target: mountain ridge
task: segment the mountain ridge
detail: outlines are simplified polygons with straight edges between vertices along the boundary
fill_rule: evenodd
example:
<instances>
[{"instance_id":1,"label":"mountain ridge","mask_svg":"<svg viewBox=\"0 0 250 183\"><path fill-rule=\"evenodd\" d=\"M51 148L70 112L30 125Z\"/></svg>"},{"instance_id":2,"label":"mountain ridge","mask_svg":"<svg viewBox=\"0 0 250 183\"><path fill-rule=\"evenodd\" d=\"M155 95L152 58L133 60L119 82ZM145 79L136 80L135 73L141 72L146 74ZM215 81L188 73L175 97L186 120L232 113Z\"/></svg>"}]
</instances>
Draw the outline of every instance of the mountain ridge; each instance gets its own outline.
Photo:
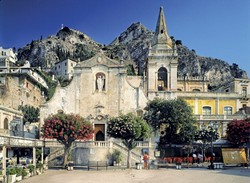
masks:
<instances>
[{"instance_id":1,"label":"mountain ridge","mask_svg":"<svg viewBox=\"0 0 250 183\"><path fill-rule=\"evenodd\" d=\"M94 41L92 38L78 30L71 29L66 27L58 31L58 33L45 39L33 41L22 48L18 49L18 60L29 60L32 66L46 68L52 68L55 63L66 58L83 61L93 56L102 49L104 50L106 55L114 59L124 60L126 64L133 64L140 75L144 70L148 52L154 33L150 31L143 25L139 22L131 24L128 28L117 37L108 45L103 45ZM247 73L238 67L235 63L231 65L224 61L219 59L197 55L194 50L189 50L186 46L182 45L182 40L175 40L177 47L179 65L178 68L178 76L188 75L191 76L205 76L209 79L211 88L214 88L225 83L226 83L234 78L247 78Z\"/></svg>"}]
</instances>

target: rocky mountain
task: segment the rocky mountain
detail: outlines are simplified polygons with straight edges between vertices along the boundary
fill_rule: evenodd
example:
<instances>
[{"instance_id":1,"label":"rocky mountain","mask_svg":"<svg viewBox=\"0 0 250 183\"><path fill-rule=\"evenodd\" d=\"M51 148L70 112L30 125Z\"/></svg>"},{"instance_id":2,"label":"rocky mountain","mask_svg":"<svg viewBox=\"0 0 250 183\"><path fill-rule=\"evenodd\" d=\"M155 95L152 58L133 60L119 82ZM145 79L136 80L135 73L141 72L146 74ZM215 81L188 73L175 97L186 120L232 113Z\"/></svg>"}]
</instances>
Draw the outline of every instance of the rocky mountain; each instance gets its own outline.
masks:
<instances>
[{"instance_id":1,"label":"rocky mountain","mask_svg":"<svg viewBox=\"0 0 250 183\"><path fill-rule=\"evenodd\" d=\"M43 68L51 68L57 62L66 58L70 58L76 60L85 60L93 56L96 52L102 48L102 45L97 43L88 36L82 32L65 27L61 30L54 36L50 36L47 38L33 41L29 44L22 48L18 49L18 60L29 60L32 66L39 66Z\"/></svg>"},{"instance_id":2,"label":"rocky mountain","mask_svg":"<svg viewBox=\"0 0 250 183\"><path fill-rule=\"evenodd\" d=\"M128 64L132 64L138 69L139 73L142 73L144 68L147 55L150 43L153 36L153 32L144 27L140 22L134 23L116 38L115 38L113 42L106 46L97 43L88 36L82 32L65 27L58 32L55 36L51 36L45 39L33 41L25 46L26 47L18 49L18 56L19 60L29 60L32 66L40 66L44 68L51 68L55 62L68 58L83 61L97 53L100 49L104 50L106 55L115 59L123 60ZM246 72L239 68L237 64L230 65L226 62L221 60L208 57L202 57L196 54L194 50L190 50L182 44L180 40L176 40L178 51L178 58L179 62L178 73L179 76L185 75L194 76L207 76L210 82L210 87L213 88L225 83L235 78L247 78Z\"/></svg>"}]
</instances>

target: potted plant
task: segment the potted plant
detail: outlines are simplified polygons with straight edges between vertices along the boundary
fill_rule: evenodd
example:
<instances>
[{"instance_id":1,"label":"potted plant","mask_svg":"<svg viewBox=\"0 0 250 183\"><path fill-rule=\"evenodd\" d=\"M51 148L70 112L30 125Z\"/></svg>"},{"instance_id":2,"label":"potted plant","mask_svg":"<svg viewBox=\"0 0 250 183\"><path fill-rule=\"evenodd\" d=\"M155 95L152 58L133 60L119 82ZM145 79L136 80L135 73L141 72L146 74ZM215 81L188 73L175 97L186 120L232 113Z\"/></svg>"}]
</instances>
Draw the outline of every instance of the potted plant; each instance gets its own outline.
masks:
<instances>
[{"instance_id":1,"label":"potted plant","mask_svg":"<svg viewBox=\"0 0 250 183\"><path fill-rule=\"evenodd\" d=\"M112 158L114 166L117 165L119 165L121 163L122 159L122 155L120 151L116 150L114 150L114 152L112 154Z\"/></svg>"},{"instance_id":2,"label":"potted plant","mask_svg":"<svg viewBox=\"0 0 250 183\"><path fill-rule=\"evenodd\" d=\"M26 169L22 169L22 177L23 179L28 177L28 175L29 169L27 173L27 170Z\"/></svg>"},{"instance_id":3,"label":"potted plant","mask_svg":"<svg viewBox=\"0 0 250 183\"><path fill-rule=\"evenodd\" d=\"M38 175L39 174L40 175L42 173L43 169L43 164L41 163L37 163L36 170Z\"/></svg>"},{"instance_id":4,"label":"potted plant","mask_svg":"<svg viewBox=\"0 0 250 183\"><path fill-rule=\"evenodd\" d=\"M3 179L2 170L0 170L0 183L2 181L3 183Z\"/></svg>"},{"instance_id":5,"label":"potted plant","mask_svg":"<svg viewBox=\"0 0 250 183\"><path fill-rule=\"evenodd\" d=\"M182 158L176 158L175 162L176 164L176 169L181 169Z\"/></svg>"},{"instance_id":6,"label":"potted plant","mask_svg":"<svg viewBox=\"0 0 250 183\"><path fill-rule=\"evenodd\" d=\"M16 180L16 173L17 175L16 168L14 167L10 167L6 169L8 170L6 172L8 176L8 182L10 183L14 183Z\"/></svg>"},{"instance_id":7,"label":"potted plant","mask_svg":"<svg viewBox=\"0 0 250 183\"><path fill-rule=\"evenodd\" d=\"M34 174L35 166L31 164L26 167L28 168L31 175L32 177Z\"/></svg>"},{"instance_id":8,"label":"potted plant","mask_svg":"<svg viewBox=\"0 0 250 183\"><path fill-rule=\"evenodd\" d=\"M16 181L21 181L22 179L22 172L23 168L21 167L16 167Z\"/></svg>"}]
</instances>

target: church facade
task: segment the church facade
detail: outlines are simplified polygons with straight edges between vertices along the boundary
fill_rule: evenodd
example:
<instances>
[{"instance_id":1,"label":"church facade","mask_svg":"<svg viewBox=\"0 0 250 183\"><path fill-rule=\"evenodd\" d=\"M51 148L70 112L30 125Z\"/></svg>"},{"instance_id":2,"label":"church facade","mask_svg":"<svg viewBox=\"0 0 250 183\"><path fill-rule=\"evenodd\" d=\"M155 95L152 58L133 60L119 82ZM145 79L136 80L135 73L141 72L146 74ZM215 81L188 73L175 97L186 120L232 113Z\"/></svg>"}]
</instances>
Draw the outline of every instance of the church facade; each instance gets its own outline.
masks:
<instances>
[{"instance_id":1,"label":"church facade","mask_svg":"<svg viewBox=\"0 0 250 183\"><path fill-rule=\"evenodd\" d=\"M198 122L199 127L209 125L210 121L215 121L219 123L219 133L221 137L225 137L227 123L233 119L240 119L245 116L239 115L233 115L241 108L249 105L249 98L250 88L248 79L236 79L227 85L213 92L208 91L208 81L206 76L197 78L187 77L177 77L178 57L176 45L171 39L168 33L163 8L160 8L155 34L151 45L146 63L145 73L143 77L139 76L128 76L125 64L122 61L114 60L108 57L101 51L93 57L87 60L78 63L74 68L73 78L70 84L65 87L58 86L54 95L50 100L41 106L40 113L40 119L42 125L45 118L60 111L78 114L90 120L93 124L95 130L94 141L107 141L108 138L106 134L107 122L110 117L118 116L121 112L125 114L130 112L142 114L147 102L157 97L167 99L183 98L192 108Z\"/></svg>"}]
</instances>

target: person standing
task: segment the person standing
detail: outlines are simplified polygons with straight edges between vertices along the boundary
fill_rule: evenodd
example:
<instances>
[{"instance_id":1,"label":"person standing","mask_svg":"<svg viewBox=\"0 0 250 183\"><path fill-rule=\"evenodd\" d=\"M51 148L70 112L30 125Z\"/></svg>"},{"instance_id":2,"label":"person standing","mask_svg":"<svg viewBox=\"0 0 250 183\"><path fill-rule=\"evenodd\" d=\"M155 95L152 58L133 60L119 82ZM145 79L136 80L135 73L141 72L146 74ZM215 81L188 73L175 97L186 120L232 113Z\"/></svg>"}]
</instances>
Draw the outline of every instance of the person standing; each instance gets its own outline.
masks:
<instances>
[{"instance_id":1,"label":"person standing","mask_svg":"<svg viewBox=\"0 0 250 183\"><path fill-rule=\"evenodd\" d=\"M148 165L149 157L147 153L145 152L143 157L144 165L144 169L148 169Z\"/></svg>"}]
</instances>

